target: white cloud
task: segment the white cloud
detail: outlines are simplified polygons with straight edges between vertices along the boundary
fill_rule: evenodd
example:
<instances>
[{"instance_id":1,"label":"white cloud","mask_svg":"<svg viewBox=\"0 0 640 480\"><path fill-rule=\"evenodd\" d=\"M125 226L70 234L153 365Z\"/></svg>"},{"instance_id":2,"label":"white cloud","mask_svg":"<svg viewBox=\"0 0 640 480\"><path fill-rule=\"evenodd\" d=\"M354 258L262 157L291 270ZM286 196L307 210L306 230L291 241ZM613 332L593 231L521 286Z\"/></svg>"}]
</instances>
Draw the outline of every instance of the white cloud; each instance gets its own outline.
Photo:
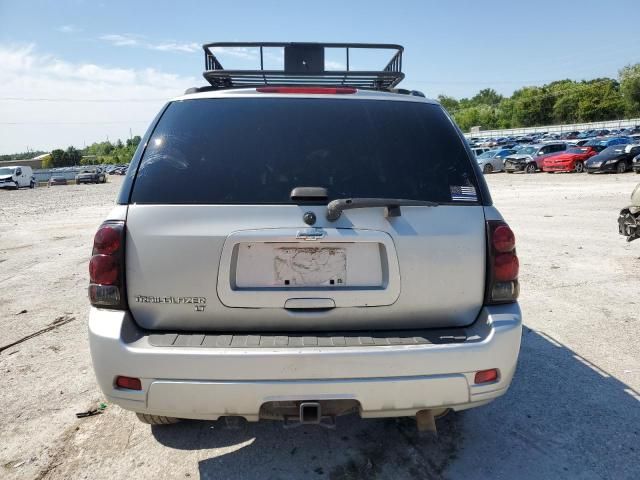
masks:
<instances>
[{"instance_id":1,"label":"white cloud","mask_svg":"<svg viewBox=\"0 0 640 480\"><path fill-rule=\"evenodd\" d=\"M107 34L99 37L99 39L110 43L115 46L136 46L140 44L139 40L141 37L137 35L129 34Z\"/></svg>"},{"instance_id":2,"label":"white cloud","mask_svg":"<svg viewBox=\"0 0 640 480\"><path fill-rule=\"evenodd\" d=\"M122 34L107 34L99 36L98 39L109 43L114 46L123 47L123 46L143 48L151 50L166 52L176 52L191 53L200 51L201 47L198 43L192 42L186 42L165 41L158 43L154 43L147 40L145 36L128 33Z\"/></svg>"},{"instance_id":3,"label":"white cloud","mask_svg":"<svg viewBox=\"0 0 640 480\"><path fill-rule=\"evenodd\" d=\"M25 150L28 145L33 149L49 149L71 145L79 147L97 141L128 137L130 127L134 134L143 134L149 123L167 99L181 94L186 88L203 83L195 77L186 77L149 68L137 69L111 67L89 63L73 63L39 51L34 45L14 45L0 44L0 84L2 88L0 95L0 153L11 153Z\"/></svg>"},{"instance_id":4,"label":"white cloud","mask_svg":"<svg viewBox=\"0 0 640 480\"><path fill-rule=\"evenodd\" d=\"M211 49L216 56L219 55L223 57L228 55L228 56L240 58L248 60L258 59L258 48L238 47L216 47Z\"/></svg>"},{"instance_id":5,"label":"white cloud","mask_svg":"<svg viewBox=\"0 0 640 480\"><path fill-rule=\"evenodd\" d=\"M167 42L169 43L153 44L147 44L146 47L154 50L163 51L171 51L191 53L201 50L201 46L196 43L183 43Z\"/></svg>"},{"instance_id":6,"label":"white cloud","mask_svg":"<svg viewBox=\"0 0 640 480\"><path fill-rule=\"evenodd\" d=\"M82 31L82 28L72 24L66 24L68 25L63 25L57 28L57 31L68 34L75 33Z\"/></svg>"},{"instance_id":7,"label":"white cloud","mask_svg":"<svg viewBox=\"0 0 640 480\"><path fill-rule=\"evenodd\" d=\"M201 52L202 46L196 42L179 42L172 40L157 42L149 41L145 36L128 33L122 34L105 34L98 37L99 40L109 43L114 46L122 47L126 46L146 49L164 52L177 52L188 53ZM217 47L212 49L215 54L223 59L231 57L244 60L258 60L258 48L236 47ZM266 52L266 56L270 55Z\"/></svg>"}]
</instances>

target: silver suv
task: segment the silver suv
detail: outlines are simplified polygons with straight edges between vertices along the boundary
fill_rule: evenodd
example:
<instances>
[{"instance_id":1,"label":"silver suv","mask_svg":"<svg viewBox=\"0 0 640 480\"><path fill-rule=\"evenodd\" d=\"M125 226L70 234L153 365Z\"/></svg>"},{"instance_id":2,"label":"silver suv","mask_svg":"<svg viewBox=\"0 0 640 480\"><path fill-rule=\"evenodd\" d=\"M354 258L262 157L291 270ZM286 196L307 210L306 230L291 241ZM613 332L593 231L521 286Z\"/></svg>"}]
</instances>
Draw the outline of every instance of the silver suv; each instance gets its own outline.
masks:
<instances>
[{"instance_id":1,"label":"silver suv","mask_svg":"<svg viewBox=\"0 0 640 480\"><path fill-rule=\"evenodd\" d=\"M415 416L427 427L446 409L460 410L483 405L505 393L514 374L521 338L521 315L518 303L518 265L513 234L494 206L477 162L457 127L438 103L417 93L394 89L386 70L366 89L355 71L340 72L340 86L327 86L322 70L314 76L316 84L294 86L280 78L267 86L233 87L240 83L230 71L227 87L215 84L227 72L220 67L204 74L213 85L171 100L154 120L133 159L115 207L96 233L90 267L89 345L98 382L108 400L134 412L147 423L171 423L180 418L215 419L224 416L281 419L289 423L333 423L337 415L356 412L363 417Z\"/></svg>"}]
</instances>

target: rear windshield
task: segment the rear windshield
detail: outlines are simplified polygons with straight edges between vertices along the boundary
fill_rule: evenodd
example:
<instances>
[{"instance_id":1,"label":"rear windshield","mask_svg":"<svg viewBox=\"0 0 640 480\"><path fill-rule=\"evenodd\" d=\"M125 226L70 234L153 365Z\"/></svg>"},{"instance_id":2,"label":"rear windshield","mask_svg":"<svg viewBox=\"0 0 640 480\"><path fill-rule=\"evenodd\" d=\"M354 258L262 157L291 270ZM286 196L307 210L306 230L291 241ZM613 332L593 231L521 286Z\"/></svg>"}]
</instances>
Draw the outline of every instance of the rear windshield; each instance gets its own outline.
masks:
<instances>
[{"instance_id":1,"label":"rear windshield","mask_svg":"<svg viewBox=\"0 0 640 480\"><path fill-rule=\"evenodd\" d=\"M291 98L204 99L179 101L169 105L150 138L139 168L130 199L132 203L163 204L290 204L290 191L296 187L326 187L330 199L350 197L403 198L448 203L461 200L460 190L468 195L461 201L474 201L478 188L473 168L463 142L439 106L423 103L399 101Z\"/></svg>"}]
</instances>

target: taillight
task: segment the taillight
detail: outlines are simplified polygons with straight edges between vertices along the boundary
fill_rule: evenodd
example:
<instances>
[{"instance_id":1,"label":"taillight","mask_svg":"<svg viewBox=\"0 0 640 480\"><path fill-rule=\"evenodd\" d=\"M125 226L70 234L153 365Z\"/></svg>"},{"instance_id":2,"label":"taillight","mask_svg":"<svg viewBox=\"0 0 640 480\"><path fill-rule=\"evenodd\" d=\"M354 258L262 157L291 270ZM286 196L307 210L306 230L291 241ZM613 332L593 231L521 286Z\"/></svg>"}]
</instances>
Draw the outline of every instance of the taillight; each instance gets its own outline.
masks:
<instances>
[{"instance_id":1,"label":"taillight","mask_svg":"<svg viewBox=\"0 0 640 480\"><path fill-rule=\"evenodd\" d=\"M474 383L477 384L490 383L496 381L498 378L498 369L490 369L476 372L474 379Z\"/></svg>"},{"instance_id":2,"label":"taillight","mask_svg":"<svg viewBox=\"0 0 640 480\"><path fill-rule=\"evenodd\" d=\"M255 90L260 93L269 93L292 94L353 94L357 92L357 88L347 87L259 87Z\"/></svg>"},{"instance_id":3,"label":"taillight","mask_svg":"<svg viewBox=\"0 0 640 480\"><path fill-rule=\"evenodd\" d=\"M89 273L90 277L89 296L92 305L98 307L120 309L126 309L126 300L124 278L124 244L125 232L124 221L109 221L102 224L95 235L92 256L89 263Z\"/></svg>"},{"instance_id":4,"label":"taillight","mask_svg":"<svg viewBox=\"0 0 640 480\"><path fill-rule=\"evenodd\" d=\"M519 292L518 274L519 270L519 263L515 246L515 236L513 232L505 222L490 220L487 224L488 241L487 246L487 275L486 304L512 303L518 298Z\"/></svg>"},{"instance_id":5,"label":"taillight","mask_svg":"<svg viewBox=\"0 0 640 480\"><path fill-rule=\"evenodd\" d=\"M133 390L138 390L138 391L142 390L141 381L139 378L130 377L122 376L117 376L115 383L118 388L128 389Z\"/></svg>"}]
</instances>

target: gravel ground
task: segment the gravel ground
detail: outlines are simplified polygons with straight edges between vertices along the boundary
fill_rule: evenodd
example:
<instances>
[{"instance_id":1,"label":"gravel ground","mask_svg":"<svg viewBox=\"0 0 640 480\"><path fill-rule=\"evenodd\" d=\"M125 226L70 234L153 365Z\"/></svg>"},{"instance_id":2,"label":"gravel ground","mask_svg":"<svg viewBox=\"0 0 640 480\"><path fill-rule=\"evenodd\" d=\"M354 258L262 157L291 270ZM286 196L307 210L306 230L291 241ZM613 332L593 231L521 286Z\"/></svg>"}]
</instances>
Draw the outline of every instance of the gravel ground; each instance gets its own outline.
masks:
<instances>
[{"instance_id":1,"label":"gravel ground","mask_svg":"<svg viewBox=\"0 0 640 480\"><path fill-rule=\"evenodd\" d=\"M103 399L93 376L86 337L87 265L93 233L113 203L121 178L111 178L108 184L0 191L0 348L50 326L48 331L0 352L0 478L131 478L204 478L317 479L518 478L640 478L640 387L639 292L640 242L628 244L616 232L616 217L640 176L629 174L616 175L556 174L519 175L495 174L488 177L495 202L517 234L522 286L521 304L526 323L518 372L508 394L489 405L439 420L439 438L418 436L413 420L364 420L340 417L337 430L306 427L285 431L277 422L229 425L222 422L187 422L166 428L141 425L132 414L110 405L102 415L78 420L74 414L94 406Z\"/></svg>"}]
</instances>

